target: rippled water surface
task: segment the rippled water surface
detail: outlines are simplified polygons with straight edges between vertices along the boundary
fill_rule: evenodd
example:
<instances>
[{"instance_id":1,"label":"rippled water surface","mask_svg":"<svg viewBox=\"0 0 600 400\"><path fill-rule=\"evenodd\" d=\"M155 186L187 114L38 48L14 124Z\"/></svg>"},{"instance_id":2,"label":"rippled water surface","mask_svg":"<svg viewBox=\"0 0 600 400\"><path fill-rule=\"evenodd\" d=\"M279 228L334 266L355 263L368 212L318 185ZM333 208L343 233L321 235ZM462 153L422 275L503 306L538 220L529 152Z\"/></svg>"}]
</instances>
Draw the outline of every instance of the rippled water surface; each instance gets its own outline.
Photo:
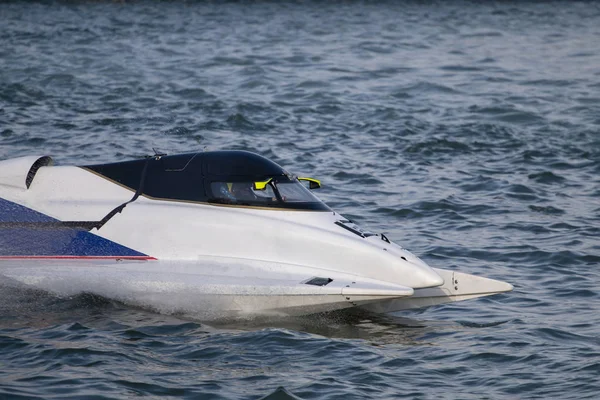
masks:
<instances>
[{"instance_id":1,"label":"rippled water surface","mask_svg":"<svg viewBox=\"0 0 600 400\"><path fill-rule=\"evenodd\" d=\"M600 5L595 2L101 2L0 3L0 159L33 154L51 154L59 164L124 160L152 153L152 148L169 153L207 149L245 149L263 154L292 171L323 179L320 197L337 210L374 231L383 232L436 267L450 268L512 282L516 290L508 294L389 316L352 315L214 324L195 320L193 316L167 315L84 294L69 299L0 285L0 398L128 398L147 395L159 398L257 399L282 386L304 399L430 399L597 398L600 389Z\"/></svg>"}]
</instances>

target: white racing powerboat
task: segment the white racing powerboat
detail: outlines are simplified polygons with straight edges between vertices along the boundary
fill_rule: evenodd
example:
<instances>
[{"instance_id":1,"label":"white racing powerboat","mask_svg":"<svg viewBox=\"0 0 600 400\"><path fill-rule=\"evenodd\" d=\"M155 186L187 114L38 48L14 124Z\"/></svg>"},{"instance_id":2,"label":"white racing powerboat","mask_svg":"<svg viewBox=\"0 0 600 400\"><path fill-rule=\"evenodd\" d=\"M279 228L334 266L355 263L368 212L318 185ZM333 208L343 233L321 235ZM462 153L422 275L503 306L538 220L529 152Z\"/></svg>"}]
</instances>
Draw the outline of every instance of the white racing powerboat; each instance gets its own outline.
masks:
<instances>
[{"instance_id":1,"label":"white racing powerboat","mask_svg":"<svg viewBox=\"0 0 600 400\"><path fill-rule=\"evenodd\" d=\"M272 314L281 315L303 315L354 307L384 313L469 299L510 291L513 287L507 283L454 271L432 268L410 252L392 242L383 234L370 233L333 211L311 192L321 186L318 180L294 176L272 161L253 153L242 151L214 151L167 156L157 155L138 160L87 166L54 166L49 156L24 157L0 161L0 273L5 281L32 286L63 295L87 292L142 305L161 304L160 309L172 312L194 312L209 317L233 317Z\"/></svg>"}]
</instances>

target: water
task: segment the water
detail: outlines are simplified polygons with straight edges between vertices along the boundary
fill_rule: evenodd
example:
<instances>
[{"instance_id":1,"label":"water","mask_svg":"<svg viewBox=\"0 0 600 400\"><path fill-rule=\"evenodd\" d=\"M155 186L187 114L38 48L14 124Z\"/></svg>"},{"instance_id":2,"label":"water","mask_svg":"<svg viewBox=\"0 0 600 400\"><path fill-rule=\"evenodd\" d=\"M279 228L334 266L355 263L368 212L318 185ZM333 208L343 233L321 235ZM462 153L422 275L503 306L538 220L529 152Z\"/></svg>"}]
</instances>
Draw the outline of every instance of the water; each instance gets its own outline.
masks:
<instances>
[{"instance_id":1,"label":"water","mask_svg":"<svg viewBox=\"0 0 600 400\"><path fill-rule=\"evenodd\" d=\"M0 159L31 154L51 154L59 164L117 161L152 153L152 148L171 153L203 149L250 149L273 159L291 171L321 178L325 186L318 195L335 209L373 231L383 232L433 265L508 281L516 286L513 293L390 316L356 315L212 324L181 315L166 315L86 294L60 299L47 293L0 286L0 398L128 398L138 396L162 398L257 399L281 386L304 399L431 399L596 398L600 392L600 160L600 6L594 2L347 2L86 2L2 3L0 16Z\"/></svg>"}]
</instances>

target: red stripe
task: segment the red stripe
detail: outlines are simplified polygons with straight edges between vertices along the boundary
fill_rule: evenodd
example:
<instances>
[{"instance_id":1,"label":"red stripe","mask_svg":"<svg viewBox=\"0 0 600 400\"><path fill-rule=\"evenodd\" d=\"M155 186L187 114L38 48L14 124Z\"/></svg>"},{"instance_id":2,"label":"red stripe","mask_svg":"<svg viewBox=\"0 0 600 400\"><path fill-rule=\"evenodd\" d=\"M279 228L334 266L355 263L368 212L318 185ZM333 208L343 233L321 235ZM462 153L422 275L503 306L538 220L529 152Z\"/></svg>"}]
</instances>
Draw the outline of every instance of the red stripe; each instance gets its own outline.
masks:
<instances>
[{"instance_id":1,"label":"red stripe","mask_svg":"<svg viewBox=\"0 0 600 400\"><path fill-rule=\"evenodd\" d=\"M148 256L0 256L0 259L62 259L60 260L69 259L83 259L92 260L96 259L103 260L158 260L154 257Z\"/></svg>"}]
</instances>

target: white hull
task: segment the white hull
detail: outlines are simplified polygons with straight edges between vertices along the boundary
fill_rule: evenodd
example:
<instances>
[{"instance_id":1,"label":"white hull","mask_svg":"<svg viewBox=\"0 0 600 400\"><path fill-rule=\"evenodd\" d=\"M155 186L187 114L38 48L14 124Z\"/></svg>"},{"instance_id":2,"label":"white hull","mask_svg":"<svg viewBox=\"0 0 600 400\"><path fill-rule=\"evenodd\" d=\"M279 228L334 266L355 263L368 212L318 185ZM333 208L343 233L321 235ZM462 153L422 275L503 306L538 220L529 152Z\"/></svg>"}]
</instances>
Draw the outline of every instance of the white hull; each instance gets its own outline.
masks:
<instances>
[{"instance_id":1,"label":"white hull","mask_svg":"<svg viewBox=\"0 0 600 400\"><path fill-rule=\"evenodd\" d=\"M355 307L378 313L386 313L447 303L475 298L512 290L512 286L503 282L452 271L435 269L447 282L440 287L414 290L409 288L363 278L358 285L356 277L339 275L337 280L324 287L307 285L300 283L310 270L301 269L302 273L293 273L300 269L293 265L277 265L278 273L273 273L273 265L236 259L205 259L203 263L178 262L173 264L166 272L162 264L151 261L112 261L100 260L90 261L66 260L47 262L42 266L35 260L16 260L3 263L2 275L18 283L52 292L60 296L72 296L83 292L95 294L124 302L128 304L157 310L163 313L181 313L193 315L200 319L248 318L269 315L290 316L326 312ZM239 275L246 276L245 285L240 282ZM214 274L217 269L223 274Z\"/></svg>"}]
</instances>

